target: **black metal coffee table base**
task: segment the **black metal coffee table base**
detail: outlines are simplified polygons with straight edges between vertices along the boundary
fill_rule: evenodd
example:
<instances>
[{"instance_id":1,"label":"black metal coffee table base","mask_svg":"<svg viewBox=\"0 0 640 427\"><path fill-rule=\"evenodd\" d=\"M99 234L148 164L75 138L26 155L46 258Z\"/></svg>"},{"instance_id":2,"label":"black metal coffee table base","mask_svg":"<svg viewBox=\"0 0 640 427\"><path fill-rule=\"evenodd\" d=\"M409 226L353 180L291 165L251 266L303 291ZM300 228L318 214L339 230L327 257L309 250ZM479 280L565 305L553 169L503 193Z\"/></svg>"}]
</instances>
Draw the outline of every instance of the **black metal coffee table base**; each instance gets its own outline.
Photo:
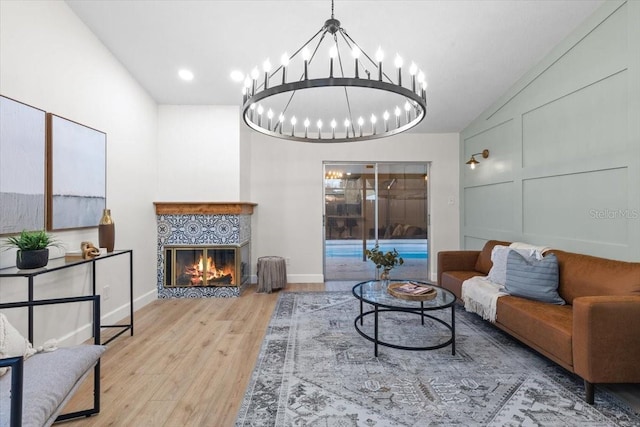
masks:
<instances>
[{"instance_id":1,"label":"black metal coffee table base","mask_svg":"<svg viewBox=\"0 0 640 427\"><path fill-rule=\"evenodd\" d=\"M452 350L452 355L455 355L455 309L454 305L455 297L451 294L451 298L444 303L437 304L429 303L425 303L424 301L416 302L414 306L407 306L407 302L392 298L372 298L367 295L363 295L363 285L368 282L364 282L355 286L353 292L360 302L360 314L355 318L354 326L358 334L369 341L374 343L374 355L378 357L378 346L383 346L397 349L419 351L433 350L445 347L451 344ZM439 344L428 346L405 346L391 343L380 340L379 335L379 326L382 316L381 314L386 312L398 312L411 313L420 316L422 325L426 323L423 321L427 318L439 323L449 330L451 334L450 338L446 341ZM451 308L451 320L449 324L444 320L426 313L429 311L441 310ZM373 331L373 336L363 331L361 327L364 322L364 318L373 315L374 326ZM366 303L373 306L373 310L364 311L364 304ZM450 293L448 291L434 286L440 292Z\"/></svg>"}]
</instances>

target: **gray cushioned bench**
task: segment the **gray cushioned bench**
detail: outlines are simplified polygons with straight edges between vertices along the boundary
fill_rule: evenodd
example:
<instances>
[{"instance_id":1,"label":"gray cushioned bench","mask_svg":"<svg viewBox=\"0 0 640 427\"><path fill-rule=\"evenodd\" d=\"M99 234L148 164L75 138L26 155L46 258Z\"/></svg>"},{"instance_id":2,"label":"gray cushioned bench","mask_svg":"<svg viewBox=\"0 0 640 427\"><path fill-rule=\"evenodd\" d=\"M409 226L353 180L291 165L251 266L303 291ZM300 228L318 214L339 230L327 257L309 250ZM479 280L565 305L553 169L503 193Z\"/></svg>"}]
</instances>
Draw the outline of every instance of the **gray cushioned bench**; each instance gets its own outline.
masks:
<instances>
[{"instance_id":1,"label":"gray cushioned bench","mask_svg":"<svg viewBox=\"0 0 640 427\"><path fill-rule=\"evenodd\" d=\"M32 426L36 427L49 426L57 421L93 415L99 413L100 381L100 358L107 347L99 345L100 333L100 295L90 296L0 304L0 309L89 301L93 302L93 323L94 345L82 345L59 348L55 351L38 353L23 361L22 376L19 368L12 370L0 378L0 426ZM93 370L94 376L94 403L93 408L60 415L64 407L84 380ZM16 359L22 358L0 359L0 366L17 366ZM21 389L22 393L11 393Z\"/></svg>"}]
</instances>

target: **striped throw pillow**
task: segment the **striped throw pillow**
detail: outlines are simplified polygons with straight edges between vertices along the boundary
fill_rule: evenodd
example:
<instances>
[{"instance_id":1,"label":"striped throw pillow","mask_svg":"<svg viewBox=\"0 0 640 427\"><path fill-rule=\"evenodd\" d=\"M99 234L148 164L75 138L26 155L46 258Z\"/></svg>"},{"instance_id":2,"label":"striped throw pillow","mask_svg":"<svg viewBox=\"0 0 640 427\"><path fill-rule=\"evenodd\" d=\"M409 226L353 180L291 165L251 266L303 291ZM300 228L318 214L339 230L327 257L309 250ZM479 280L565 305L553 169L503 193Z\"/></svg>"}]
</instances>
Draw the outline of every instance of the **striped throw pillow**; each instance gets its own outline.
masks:
<instances>
[{"instance_id":1,"label":"striped throw pillow","mask_svg":"<svg viewBox=\"0 0 640 427\"><path fill-rule=\"evenodd\" d=\"M506 280L504 287L504 291L512 295L539 301L553 304L564 305L565 301L560 297L557 290L559 283L559 269L557 257L553 254L549 254L541 260L533 258L527 258L515 251L509 251L507 258Z\"/></svg>"}]
</instances>

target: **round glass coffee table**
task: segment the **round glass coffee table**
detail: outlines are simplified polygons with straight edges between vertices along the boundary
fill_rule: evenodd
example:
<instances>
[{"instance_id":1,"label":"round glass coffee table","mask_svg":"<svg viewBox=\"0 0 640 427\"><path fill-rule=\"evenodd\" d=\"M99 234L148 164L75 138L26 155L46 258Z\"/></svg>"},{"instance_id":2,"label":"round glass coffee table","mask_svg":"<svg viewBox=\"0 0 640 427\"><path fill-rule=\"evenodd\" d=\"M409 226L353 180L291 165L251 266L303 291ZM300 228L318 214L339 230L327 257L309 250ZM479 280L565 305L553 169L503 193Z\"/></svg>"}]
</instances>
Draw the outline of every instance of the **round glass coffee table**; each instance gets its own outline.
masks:
<instances>
[{"instance_id":1,"label":"round glass coffee table","mask_svg":"<svg viewBox=\"0 0 640 427\"><path fill-rule=\"evenodd\" d=\"M355 318L354 325L357 332L366 339L374 343L374 355L378 357L378 345L405 350L432 350L452 345L452 355L455 355L455 305L456 297L452 292L429 283L417 281L410 282L432 287L437 293L433 299L421 301L411 301L395 297L388 293L386 289L380 289L380 281L374 280L359 283L352 288L353 295L360 301L360 314ZM450 331L450 338L444 342L432 345L422 346L408 346L390 343L379 339L379 324L383 314L389 312L402 312L416 314L421 317L421 324L425 324L425 318L431 319ZM451 308L451 318L450 323L428 313L438 310L443 310ZM373 315L373 336L363 330L364 318ZM373 310L365 311L364 304L373 305ZM390 283L409 282L405 280L391 280Z\"/></svg>"}]
</instances>

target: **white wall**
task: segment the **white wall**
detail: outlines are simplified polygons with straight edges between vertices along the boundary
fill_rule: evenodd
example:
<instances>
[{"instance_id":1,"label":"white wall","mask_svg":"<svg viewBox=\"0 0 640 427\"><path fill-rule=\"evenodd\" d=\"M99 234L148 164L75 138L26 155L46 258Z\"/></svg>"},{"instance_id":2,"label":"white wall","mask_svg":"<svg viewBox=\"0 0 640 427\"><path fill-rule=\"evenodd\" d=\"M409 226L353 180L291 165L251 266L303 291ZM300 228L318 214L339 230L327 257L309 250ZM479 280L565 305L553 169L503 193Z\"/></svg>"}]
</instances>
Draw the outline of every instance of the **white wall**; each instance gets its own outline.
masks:
<instances>
[{"instance_id":1,"label":"white wall","mask_svg":"<svg viewBox=\"0 0 640 427\"><path fill-rule=\"evenodd\" d=\"M526 241L570 251L623 260L640 261L640 44L640 2L608 1L461 134L461 162L487 147L491 156L472 171L466 168L462 171L461 192L463 196L462 245L467 248L479 248L489 239Z\"/></svg>"},{"instance_id":2,"label":"white wall","mask_svg":"<svg viewBox=\"0 0 640 427\"><path fill-rule=\"evenodd\" d=\"M158 188L157 193L158 201L207 201L211 202L232 201L240 201L240 149L239 106L195 106L161 105L158 110Z\"/></svg>"},{"instance_id":3,"label":"white wall","mask_svg":"<svg viewBox=\"0 0 640 427\"><path fill-rule=\"evenodd\" d=\"M290 257L289 280L301 283L322 281L322 161L431 161L432 253L459 247L459 208L457 202L459 183L459 150L457 134L406 134L387 139L361 143L321 145L295 143L266 137L247 130L240 118L238 106L158 106L64 3L59 1L1 2L0 6L0 93L107 133L107 202L116 222L116 247L133 249L136 308L156 298L156 226L152 201L249 201L258 203L252 221L253 233L252 262L254 271L257 257L273 253ZM104 268L98 268L98 293L106 285L111 287L109 300L103 300L103 320L109 324L126 316L128 299L126 263L124 259L104 260ZM90 272L86 267L43 276L36 281L36 298L90 293ZM35 341L61 336L87 325L87 311L44 312L36 315L37 330L45 331ZM76 249L83 240L97 241L97 229L54 233L70 250ZM26 299L26 286L23 281L0 279L1 301ZM11 251L0 254L0 267L14 266L16 253ZM85 330L68 341L78 342L88 336ZM435 277L435 257L431 257L431 274ZM452 206L446 202L452 195L456 201ZM64 253L53 251L52 257Z\"/></svg>"},{"instance_id":4,"label":"white wall","mask_svg":"<svg viewBox=\"0 0 640 427\"><path fill-rule=\"evenodd\" d=\"M277 255L291 258L287 271L289 281L297 283L323 282L323 233L322 218L324 202L322 195L323 187L323 161L400 161L431 162L430 180L431 200L431 253L459 248L459 214L458 197L459 173L458 134L404 134L376 141L337 144L311 144L289 141L268 137L252 132L250 136L251 142L251 201L258 204L252 219L252 264L255 265L258 257L268 255ZM436 278L436 256L430 256L430 270L432 278ZM453 206L447 203L451 195L454 199Z\"/></svg>"},{"instance_id":5,"label":"white wall","mask_svg":"<svg viewBox=\"0 0 640 427\"><path fill-rule=\"evenodd\" d=\"M100 42L62 1L1 1L0 6L0 94L10 97L107 133L107 202L116 223L116 248L134 249L134 294L136 308L156 298L156 240L155 217L152 203L157 187L157 161L156 157L157 105ZM103 320L110 323L127 315L128 283L127 259L102 260L104 267L98 269L98 293L105 286L110 286L110 298L102 303ZM90 270L83 267L36 278L36 298L89 294ZM45 310L42 315L36 315L36 321L44 326L43 339L59 336L86 325L86 313L79 315L73 310L52 312ZM97 244L98 237L97 228L76 231L56 232L55 237L64 243L67 250L79 250L80 241L88 240ZM0 279L0 300L26 299L26 280ZM15 251L0 253L0 267L15 265ZM75 337L76 342L88 336L84 333ZM63 251L53 251L52 256L62 255Z\"/></svg>"}]
</instances>

